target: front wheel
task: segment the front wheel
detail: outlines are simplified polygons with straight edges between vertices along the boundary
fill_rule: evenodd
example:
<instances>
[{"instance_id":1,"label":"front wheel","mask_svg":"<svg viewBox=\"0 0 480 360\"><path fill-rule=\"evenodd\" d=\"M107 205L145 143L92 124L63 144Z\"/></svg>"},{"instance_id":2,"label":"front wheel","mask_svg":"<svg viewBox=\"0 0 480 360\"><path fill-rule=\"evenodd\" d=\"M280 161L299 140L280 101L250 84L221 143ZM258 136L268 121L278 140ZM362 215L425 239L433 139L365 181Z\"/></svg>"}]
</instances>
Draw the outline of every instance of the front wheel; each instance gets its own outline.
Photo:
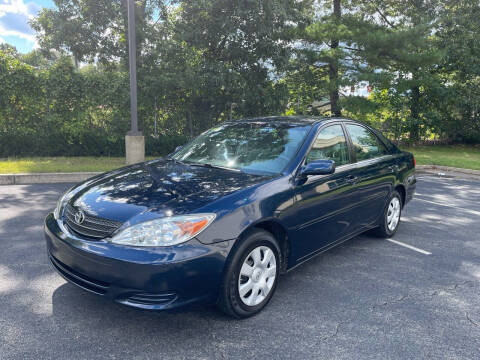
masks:
<instances>
[{"instance_id":1,"label":"front wheel","mask_svg":"<svg viewBox=\"0 0 480 360\"><path fill-rule=\"evenodd\" d=\"M219 306L225 313L238 318L243 318L251 316L262 310L267 304L273 295L278 281L280 265L280 251L277 243L272 234L262 230L255 230L246 236L235 252L226 270L219 298Z\"/></svg>"},{"instance_id":2,"label":"front wheel","mask_svg":"<svg viewBox=\"0 0 480 360\"><path fill-rule=\"evenodd\" d=\"M380 219L378 227L374 229L375 234L381 237L387 238L393 236L396 232L398 228L400 221L402 209L402 202L400 194L396 191L393 191L389 198L387 206L384 211Z\"/></svg>"}]
</instances>

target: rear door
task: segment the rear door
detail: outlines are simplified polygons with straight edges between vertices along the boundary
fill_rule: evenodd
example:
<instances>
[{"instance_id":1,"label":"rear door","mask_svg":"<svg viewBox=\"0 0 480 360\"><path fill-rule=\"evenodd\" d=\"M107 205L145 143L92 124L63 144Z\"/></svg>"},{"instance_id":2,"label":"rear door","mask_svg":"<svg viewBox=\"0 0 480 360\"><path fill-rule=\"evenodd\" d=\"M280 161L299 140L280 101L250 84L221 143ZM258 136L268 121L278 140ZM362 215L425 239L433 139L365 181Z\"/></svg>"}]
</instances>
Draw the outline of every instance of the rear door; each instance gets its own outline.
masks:
<instances>
[{"instance_id":1,"label":"rear door","mask_svg":"<svg viewBox=\"0 0 480 360\"><path fill-rule=\"evenodd\" d=\"M395 156L391 154L384 143L370 130L366 127L359 124L346 122L344 125L350 141L353 157L355 164L351 174L354 178L356 199L357 203L356 216L356 221L352 224L351 231L354 232L366 227L371 226L376 223L385 205L386 200L394 185L395 181L395 174L398 169Z\"/></svg>"}]
</instances>

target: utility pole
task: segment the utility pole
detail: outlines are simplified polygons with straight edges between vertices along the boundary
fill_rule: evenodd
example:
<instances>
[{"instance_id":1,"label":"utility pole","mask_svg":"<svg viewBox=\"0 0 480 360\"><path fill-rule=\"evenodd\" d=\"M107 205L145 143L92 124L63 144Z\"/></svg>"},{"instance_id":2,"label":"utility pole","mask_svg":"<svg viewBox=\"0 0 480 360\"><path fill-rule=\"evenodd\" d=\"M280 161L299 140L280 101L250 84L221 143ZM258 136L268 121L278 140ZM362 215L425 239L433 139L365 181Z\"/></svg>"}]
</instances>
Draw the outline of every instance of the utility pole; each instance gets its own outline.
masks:
<instances>
[{"instance_id":1,"label":"utility pole","mask_svg":"<svg viewBox=\"0 0 480 360\"><path fill-rule=\"evenodd\" d=\"M333 54L329 61L329 68L330 94L331 116L340 117L341 115L341 109L339 103L339 84L338 86L339 78L339 63L338 56L336 51L339 46L339 40L336 35L331 40L330 48L333 50ZM336 24L334 25L338 26L340 25L341 15L341 0L333 0L333 13Z\"/></svg>"},{"instance_id":2,"label":"utility pole","mask_svg":"<svg viewBox=\"0 0 480 360\"><path fill-rule=\"evenodd\" d=\"M143 134L138 129L137 104L137 91L136 68L136 39L135 16L135 5L134 0L127 0L128 6L127 12L128 14L128 30L129 52L130 93L131 125L131 129L127 134L125 138L126 150L126 164L132 164L145 161L145 140Z\"/></svg>"}]
</instances>

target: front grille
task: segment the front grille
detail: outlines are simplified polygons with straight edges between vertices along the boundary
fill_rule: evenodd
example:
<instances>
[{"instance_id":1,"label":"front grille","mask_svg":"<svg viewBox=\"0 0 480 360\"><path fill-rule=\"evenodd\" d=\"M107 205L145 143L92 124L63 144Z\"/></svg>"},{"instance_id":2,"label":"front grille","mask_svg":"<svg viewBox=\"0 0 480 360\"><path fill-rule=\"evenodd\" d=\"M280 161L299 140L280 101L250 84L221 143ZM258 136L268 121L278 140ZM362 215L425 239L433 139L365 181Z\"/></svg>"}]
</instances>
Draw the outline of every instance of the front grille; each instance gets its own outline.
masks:
<instances>
[{"instance_id":1,"label":"front grille","mask_svg":"<svg viewBox=\"0 0 480 360\"><path fill-rule=\"evenodd\" d=\"M77 210L72 206L68 204L65 210L65 222L68 227L74 232L80 235L91 238L97 239L101 239L109 236L117 229L121 226L121 223L116 221L101 218L92 216L85 214L84 221L80 224L75 223L75 213L79 210Z\"/></svg>"}]
</instances>

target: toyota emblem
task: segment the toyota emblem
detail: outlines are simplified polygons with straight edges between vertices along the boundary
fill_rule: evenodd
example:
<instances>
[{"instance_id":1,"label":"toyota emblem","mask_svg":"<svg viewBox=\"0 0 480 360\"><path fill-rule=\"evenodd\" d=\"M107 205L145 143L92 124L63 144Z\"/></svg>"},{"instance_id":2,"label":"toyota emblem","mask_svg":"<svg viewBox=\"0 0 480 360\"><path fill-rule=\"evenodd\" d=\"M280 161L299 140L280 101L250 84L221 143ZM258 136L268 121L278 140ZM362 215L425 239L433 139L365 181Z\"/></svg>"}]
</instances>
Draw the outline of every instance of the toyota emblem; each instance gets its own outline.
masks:
<instances>
[{"instance_id":1,"label":"toyota emblem","mask_svg":"<svg viewBox=\"0 0 480 360\"><path fill-rule=\"evenodd\" d=\"M80 224L82 224L83 223L85 219L85 215L83 211L82 210L78 210L75 214L74 217L75 223Z\"/></svg>"}]
</instances>

